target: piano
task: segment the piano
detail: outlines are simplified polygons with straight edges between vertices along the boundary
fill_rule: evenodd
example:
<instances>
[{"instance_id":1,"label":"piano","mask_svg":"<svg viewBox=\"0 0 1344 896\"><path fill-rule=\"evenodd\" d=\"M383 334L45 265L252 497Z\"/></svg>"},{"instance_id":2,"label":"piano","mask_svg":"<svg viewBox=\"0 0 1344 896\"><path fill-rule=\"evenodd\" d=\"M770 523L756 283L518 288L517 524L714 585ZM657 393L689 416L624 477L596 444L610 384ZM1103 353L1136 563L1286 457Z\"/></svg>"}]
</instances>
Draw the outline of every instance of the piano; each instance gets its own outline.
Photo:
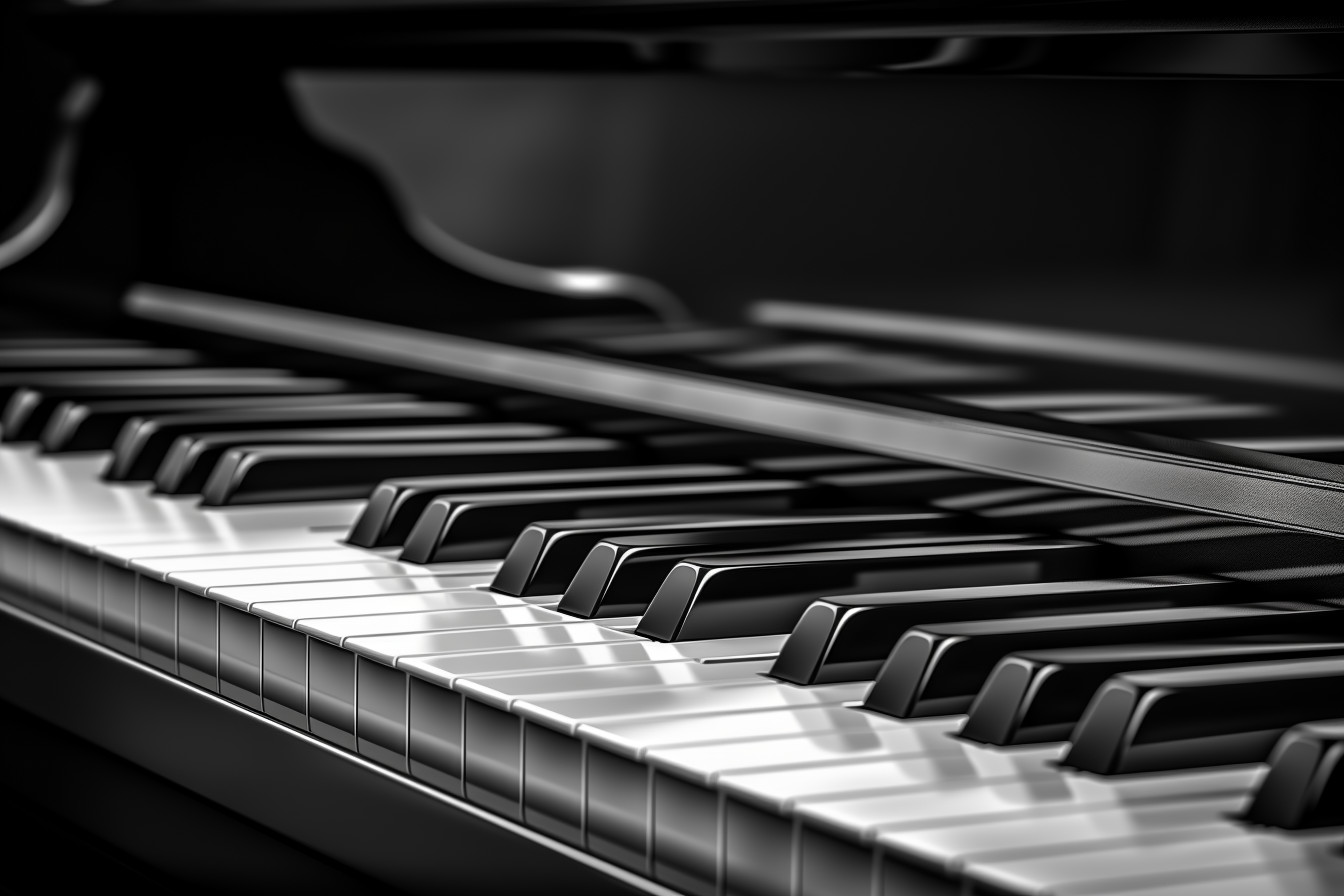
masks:
<instances>
[{"instance_id":1,"label":"piano","mask_svg":"<svg viewBox=\"0 0 1344 896\"><path fill-rule=\"evenodd\" d=\"M1212 896L1316 896L1344 890L1344 614L1344 465L1339 139L1344 18L1309 5L1104 2L695 2L250 0L32 0L0 9L6 138L0 193L0 692L9 842L6 889L129 885L145 891L564 892L698 896Z\"/></svg>"}]
</instances>

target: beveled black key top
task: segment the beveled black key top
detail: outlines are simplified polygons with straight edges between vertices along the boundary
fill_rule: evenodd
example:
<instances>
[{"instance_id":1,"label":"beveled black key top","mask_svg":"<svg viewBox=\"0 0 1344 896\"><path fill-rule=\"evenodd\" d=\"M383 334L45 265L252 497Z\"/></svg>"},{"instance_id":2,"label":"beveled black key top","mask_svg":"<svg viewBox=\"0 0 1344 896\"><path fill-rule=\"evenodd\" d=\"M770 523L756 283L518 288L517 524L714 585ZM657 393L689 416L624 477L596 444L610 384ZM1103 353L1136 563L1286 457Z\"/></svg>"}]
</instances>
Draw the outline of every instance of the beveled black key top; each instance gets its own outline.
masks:
<instances>
[{"instance_id":1,"label":"beveled black key top","mask_svg":"<svg viewBox=\"0 0 1344 896\"><path fill-rule=\"evenodd\" d=\"M764 518L687 518L649 517L625 519L567 520L536 522L524 529L510 550L491 587L495 591L516 596L529 596L563 593L595 546L606 540L658 534L698 534L710 539L703 544L714 544L717 538L730 539L737 533L769 527L782 527L790 531L799 526L815 525L830 520L841 521L854 526L858 532L872 532L880 524L894 525L896 521L920 515L932 525L946 516L936 512L913 512L908 513L821 515L814 512L800 512Z\"/></svg>"},{"instance_id":2,"label":"beveled black key top","mask_svg":"<svg viewBox=\"0 0 1344 896\"><path fill-rule=\"evenodd\" d=\"M634 438L672 432L684 432L701 429L697 425L682 420L649 416L632 416L606 419L595 419L582 421L580 427L585 434L615 438Z\"/></svg>"},{"instance_id":3,"label":"beveled black key top","mask_svg":"<svg viewBox=\"0 0 1344 896\"><path fill-rule=\"evenodd\" d=\"M755 458L746 463L751 468L769 475L798 477L877 470L889 470L913 465L895 458L844 452L830 453L814 453L776 457Z\"/></svg>"},{"instance_id":4,"label":"beveled black key top","mask_svg":"<svg viewBox=\"0 0 1344 896\"><path fill-rule=\"evenodd\" d=\"M815 490L807 484L783 480L750 480L722 479L690 483L654 484L458 495L434 499L424 510L407 539L400 559L406 562L423 563L503 557L522 530L535 520L562 517L738 512L751 515L785 510L812 496Z\"/></svg>"},{"instance_id":5,"label":"beveled black key top","mask_svg":"<svg viewBox=\"0 0 1344 896\"><path fill-rule=\"evenodd\" d=\"M120 368L112 370L0 370L0 400L8 400L17 391L24 388L58 388L75 389L81 386L97 387L109 383L130 387L147 383L160 383L188 377L205 376L212 378L231 374L240 377L298 377L295 372L281 368L225 367L198 368L152 367L144 368Z\"/></svg>"},{"instance_id":6,"label":"beveled black key top","mask_svg":"<svg viewBox=\"0 0 1344 896\"><path fill-rule=\"evenodd\" d=\"M894 468L830 474L813 477L813 481L833 489L849 498L852 502L869 506L879 504L904 505L919 501L927 501L961 493L983 491L991 487L1002 486L1002 480L987 475L946 468L912 465Z\"/></svg>"},{"instance_id":7,"label":"beveled black key top","mask_svg":"<svg viewBox=\"0 0 1344 896\"><path fill-rule=\"evenodd\" d=\"M1201 404L1209 401L1208 396L1186 393L1122 390L1074 390L949 393L936 394L932 397L992 410L1023 412L1046 412L1060 410L1094 410L1108 408L1124 408L1128 409Z\"/></svg>"},{"instance_id":8,"label":"beveled black key top","mask_svg":"<svg viewBox=\"0 0 1344 896\"><path fill-rule=\"evenodd\" d=\"M1268 759L1268 769L1244 815L1246 822L1294 830L1344 825L1344 722L1344 718L1298 724L1281 735Z\"/></svg>"},{"instance_id":9,"label":"beveled black key top","mask_svg":"<svg viewBox=\"0 0 1344 896\"><path fill-rule=\"evenodd\" d=\"M538 393L521 393L501 396L492 403L499 416L504 419L515 419L572 425L577 425L596 420L624 419L633 416L631 411L611 405L567 399Z\"/></svg>"},{"instance_id":10,"label":"beveled black key top","mask_svg":"<svg viewBox=\"0 0 1344 896\"><path fill-rule=\"evenodd\" d=\"M369 427L401 427L466 423L479 418L479 410L470 405L451 402L425 402L410 401L298 408L250 408L199 413L182 413L133 418L124 425L113 446L113 459L103 477L110 481L151 480L179 436L212 433ZM552 435L562 434L556 427L534 427L535 431Z\"/></svg>"},{"instance_id":11,"label":"beveled black key top","mask_svg":"<svg viewBox=\"0 0 1344 896\"><path fill-rule=\"evenodd\" d=\"M1199 404L1153 407L1044 411L1040 416L1091 426L1124 428L1133 431L1195 439L1225 436L1256 435L1292 431L1294 425L1283 409L1270 404L1236 403L1216 400Z\"/></svg>"},{"instance_id":12,"label":"beveled black key top","mask_svg":"<svg viewBox=\"0 0 1344 896\"><path fill-rule=\"evenodd\" d=\"M901 636L912 627L924 624L982 619L999 619L1083 611L1156 608L1166 606L1225 603L1247 598L1256 593L1236 582L1208 577L1163 576L1099 580L1039 582L879 594L841 595L816 601L809 606L791 632L769 675L796 684L809 685L874 679Z\"/></svg>"},{"instance_id":13,"label":"beveled black key top","mask_svg":"<svg viewBox=\"0 0 1344 896\"><path fill-rule=\"evenodd\" d=\"M169 484L173 491L158 489L159 494L201 494L226 451L257 446L358 444L467 442L550 438L565 435L553 427L531 424L488 423L421 426L335 428L208 433L180 436L173 444L163 462L152 474L152 478ZM119 481L143 481L137 476L129 476Z\"/></svg>"},{"instance_id":14,"label":"beveled black key top","mask_svg":"<svg viewBox=\"0 0 1344 896\"><path fill-rule=\"evenodd\" d=\"M1098 688L1110 677L1126 672L1283 659L1344 656L1344 641L1327 641L1305 634L1294 639L1262 637L1200 641L1029 651L1007 655L996 665L970 707L968 718L959 735L964 738L994 745L1012 745L1067 740Z\"/></svg>"},{"instance_id":15,"label":"beveled black key top","mask_svg":"<svg viewBox=\"0 0 1344 896\"><path fill-rule=\"evenodd\" d=\"M662 482L691 481L744 477L750 472L742 467L727 465L694 464L690 465L653 465L629 467L549 470L507 475L452 476L386 480L377 486L347 538L349 544L371 548L404 544L419 516L433 499L456 494L477 494L485 492L539 490L549 488L573 488L617 484L652 484Z\"/></svg>"},{"instance_id":16,"label":"beveled black key top","mask_svg":"<svg viewBox=\"0 0 1344 896\"><path fill-rule=\"evenodd\" d=\"M141 348L152 347L145 340L113 337L66 335L55 333L49 333L45 335L34 335L11 337L0 337L0 352L19 349L45 348L67 350L77 350L85 348Z\"/></svg>"},{"instance_id":17,"label":"beveled black key top","mask_svg":"<svg viewBox=\"0 0 1344 896\"><path fill-rule=\"evenodd\" d=\"M1034 528L1042 531L1067 532L1076 528L1129 523L1170 518L1173 512L1170 508L1138 503L1102 495L1081 494L1060 489L1019 487L1010 489L999 489L935 499L929 503L948 509L966 511L993 522L1018 528ZM1001 494L1006 500L995 500Z\"/></svg>"},{"instance_id":18,"label":"beveled black key top","mask_svg":"<svg viewBox=\"0 0 1344 896\"><path fill-rule=\"evenodd\" d=\"M581 618L606 617L643 614L672 567L691 556L699 557L735 552L815 549L818 542L837 544L860 538L869 547L886 547L901 544L959 540L956 525L952 517L928 511L903 514L830 516L799 520L745 521L687 531L614 537L597 542L574 572L556 609Z\"/></svg>"},{"instance_id":19,"label":"beveled black key top","mask_svg":"<svg viewBox=\"0 0 1344 896\"><path fill-rule=\"evenodd\" d=\"M89 373L68 382L56 379L70 374L51 375L55 381L32 386L21 383L9 398L0 421L3 441L32 441L37 439L57 406L64 401L103 398L140 398L178 396L317 394L338 392L350 388L346 382L335 379L298 377L279 372L220 369L180 372L172 370L139 372L144 375L128 376L127 372Z\"/></svg>"},{"instance_id":20,"label":"beveled black key top","mask_svg":"<svg viewBox=\"0 0 1344 896\"><path fill-rule=\"evenodd\" d=\"M1335 609L1315 604L1280 602L1223 606L1199 606L1073 614L1002 620L995 619L916 626L905 633L883 666L865 700L865 708L899 718L917 718L966 712L996 664L1008 654L1031 650L1071 646L1098 646L1267 634L1310 633L1313 626L1327 624Z\"/></svg>"},{"instance_id":21,"label":"beveled black key top","mask_svg":"<svg viewBox=\"0 0 1344 896\"><path fill-rule=\"evenodd\" d=\"M184 367L205 362L201 353L191 349L136 345L95 344L79 346L38 344L21 346L0 346L0 371L51 371L89 369L105 370L170 367Z\"/></svg>"},{"instance_id":22,"label":"beveled black key top","mask_svg":"<svg viewBox=\"0 0 1344 896\"><path fill-rule=\"evenodd\" d=\"M1079 578L1102 571L1107 558L1101 545L1074 541L1035 539L980 543L789 553L755 553L726 558L688 559L676 565L662 584L637 628L638 634L660 641L671 641L788 633L812 601L829 595L887 590L907 590Z\"/></svg>"},{"instance_id":23,"label":"beveled black key top","mask_svg":"<svg viewBox=\"0 0 1344 896\"><path fill-rule=\"evenodd\" d=\"M123 425L136 416L250 408L290 408L409 401L416 400L414 395L397 393L335 393L327 394L226 396L209 398L196 397L152 398L135 400L99 399L84 401L62 401L54 410L40 436L41 449L47 453L106 450L112 447Z\"/></svg>"},{"instance_id":24,"label":"beveled black key top","mask_svg":"<svg viewBox=\"0 0 1344 896\"><path fill-rule=\"evenodd\" d=\"M758 346L779 341L779 335L773 331L761 328L720 327L699 326L642 333L627 333L583 339L577 344L597 354L651 361L658 358L678 359L692 353L733 350Z\"/></svg>"},{"instance_id":25,"label":"beveled black key top","mask_svg":"<svg viewBox=\"0 0 1344 896\"><path fill-rule=\"evenodd\" d=\"M492 591L513 596L536 596L562 593L593 546L606 539L636 535L697 529L711 522L731 524L742 522L740 517L723 514L683 514L627 517L603 517L592 519L564 519L532 522L525 527L512 544L490 587Z\"/></svg>"},{"instance_id":26,"label":"beveled black key top","mask_svg":"<svg viewBox=\"0 0 1344 896\"><path fill-rule=\"evenodd\" d=\"M1122 674L1107 681L1098 691L1072 734L1070 747L1060 762L1063 766L1101 774L1150 772L1266 761L1281 735L1296 724L1338 718L1344 693L1344 658L1264 662ZM1317 627L1339 631L1339 622L1321 620Z\"/></svg>"},{"instance_id":27,"label":"beveled black key top","mask_svg":"<svg viewBox=\"0 0 1344 896\"><path fill-rule=\"evenodd\" d=\"M816 448L811 444L746 432L681 432L648 434L640 442L644 450L654 461L670 463L719 462L741 463L751 459L772 456L797 456L814 453Z\"/></svg>"},{"instance_id":28,"label":"beveled black key top","mask_svg":"<svg viewBox=\"0 0 1344 896\"><path fill-rule=\"evenodd\" d=\"M365 498L382 479L400 477L532 470L559 467L616 464L629 460L629 447L611 440L588 438L335 445L265 445L228 449L216 466L203 491L203 506Z\"/></svg>"}]
</instances>

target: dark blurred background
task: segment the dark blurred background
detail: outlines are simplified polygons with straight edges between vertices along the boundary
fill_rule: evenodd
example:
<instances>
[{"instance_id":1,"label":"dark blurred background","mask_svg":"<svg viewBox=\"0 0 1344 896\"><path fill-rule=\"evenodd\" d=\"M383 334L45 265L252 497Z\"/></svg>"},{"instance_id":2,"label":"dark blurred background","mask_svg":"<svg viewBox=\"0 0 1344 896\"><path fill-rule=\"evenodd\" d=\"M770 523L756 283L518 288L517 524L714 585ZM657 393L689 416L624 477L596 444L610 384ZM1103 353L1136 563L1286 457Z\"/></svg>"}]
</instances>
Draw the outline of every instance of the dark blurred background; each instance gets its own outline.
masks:
<instances>
[{"instance_id":1,"label":"dark blurred background","mask_svg":"<svg viewBox=\"0 0 1344 896\"><path fill-rule=\"evenodd\" d=\"M89 125L75 208L52 247L0 277L0 287L60 305L109 304L127 282L145 279L451 329L469 316L483 285L458 290L436 284L438 263L404 237L396 205L410 206L476 248L537 265L612 267L660 280L704 316L734 320L755 299L774 298L865 305L1211 342L1328 357L1344 355L1344 169L1337 163L1344 136L1339 54L1308 34L1160 35L1136 45L1083 40L1069 49L1072 68L880 75L753 63L750 51L724 52L715 72L455 71L453 51L418 56L412 67L315 65L183 43L170 58L137 57L96 34L62 43L60 29L29 29L10 9L0 96L11 139L1 141L0 220L9 220L35 183L60 87L82 70L99 78L104 93ZM99 299L48 287L51 273L97 272ZM511 315L565 313L564 302L532 303L501 291Z\"/></svg>"},{"instance_id":2,"label":"dark blurred background","mask_svg":"<svg viewBox=\"0 0 1344 896\"><path fill-rule=\"evenodd\" d=\"M601 264L653 276L709 313L732 317L748 302L765 297L882 306L1338 355L1344 328L1344 246L1341 84L1292 80L1096 79L907 76L903 79L639 77L296 73L289 84L314 131L372 163L396 190L452 233L487 250L541 264Z\"/></svg>"}]
</instances>

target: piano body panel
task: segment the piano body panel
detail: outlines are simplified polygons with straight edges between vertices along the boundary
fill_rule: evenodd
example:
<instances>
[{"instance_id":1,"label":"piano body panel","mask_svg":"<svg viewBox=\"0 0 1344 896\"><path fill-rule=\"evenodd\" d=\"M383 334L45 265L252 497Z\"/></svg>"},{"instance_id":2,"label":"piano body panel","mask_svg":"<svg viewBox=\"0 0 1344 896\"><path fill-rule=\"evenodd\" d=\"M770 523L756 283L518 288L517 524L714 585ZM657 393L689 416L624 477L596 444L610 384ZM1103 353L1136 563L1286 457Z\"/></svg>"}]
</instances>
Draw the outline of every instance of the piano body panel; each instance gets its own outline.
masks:
<instances>
[{"instance_id":1,"label":"piano body panel","mask_svg":"<svg viewBox=\"0 0 1344 896\"><path fill-rule=\"evenodd\" d=\"M622 896L643 893L672 896L670 891L457 800L452 800L349 752L343 751L45 622L6 604L0 611L0 699L142 768L282 839L270 863L288 874L277 880L262 851L242 873L211 867L184 867L182 860L158 857L167 882L219 889L251 883L271 888L295 883L297 873L311 874L310 886L336 885L339 892L365 892L385 886L396 892L442 893L446 887L465 893L544 891L563 879L577 892ZM107 833L140 810L120 801L141 798L138 792L97 785L98 775L79 769L47 768L51 775L71 775L76 783L60 782L44 797L55 801L52 811L64 812ZM16 757L4 786L20 789L26 776L45 766L37 743L20 743L7 736L7 751ZM219 862L267 836L257 831L243 837L225 820L212 851ZM295 858L286 859L285 840L302 846ZM211 837L205 826L192 837ZM164 844L141 844L153 853ZM209 819L209 810L199 807L194 811Z\"/></svg>"}]
</instances>

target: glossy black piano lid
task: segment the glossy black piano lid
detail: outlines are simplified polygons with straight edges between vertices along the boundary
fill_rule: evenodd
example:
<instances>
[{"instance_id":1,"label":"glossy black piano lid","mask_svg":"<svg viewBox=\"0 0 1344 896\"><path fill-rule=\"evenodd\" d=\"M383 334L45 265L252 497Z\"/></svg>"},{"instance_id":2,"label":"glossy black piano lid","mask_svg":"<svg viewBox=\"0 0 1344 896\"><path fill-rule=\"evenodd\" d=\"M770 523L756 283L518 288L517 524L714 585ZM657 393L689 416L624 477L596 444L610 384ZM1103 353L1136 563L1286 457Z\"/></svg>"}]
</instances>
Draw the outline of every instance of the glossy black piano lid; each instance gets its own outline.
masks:
<instances>
[{"instance_id":1,"label":"glossy black piano lid","mask_svg":"<svg viewBox=\"0 0 1344 896\"><path fill-rule=\"evenodd\" d=\"M33 144L5 148L23 174L38 172L48 129L40 125L74 71L95 73L103 92L86 132L77 203L54 241L0 276L0 290L37 290L53 306L112 308L127 283L141 279L461 333L485 314L519 319L575 313L641 313L628 302L564 302L451 270L403 233L406 205L461 239L512 260L632 271L667 284L701 316L738 320L747 302L773 297L937 312L1339 357L1335 296L1341 181L1333 161L1343 54L1330 17L1278 4L1013 3L663 4L507 3L296 3L257 22L253 3L132 1L95 6L12 4L7 64L38 73L0 115L22 115ZM24 205L29 177L0 182L0 220ZM594 40L578 41L562 24L580 23ZM414 32L421 55L395 35Z\"/></svg>"}]
</instances>

